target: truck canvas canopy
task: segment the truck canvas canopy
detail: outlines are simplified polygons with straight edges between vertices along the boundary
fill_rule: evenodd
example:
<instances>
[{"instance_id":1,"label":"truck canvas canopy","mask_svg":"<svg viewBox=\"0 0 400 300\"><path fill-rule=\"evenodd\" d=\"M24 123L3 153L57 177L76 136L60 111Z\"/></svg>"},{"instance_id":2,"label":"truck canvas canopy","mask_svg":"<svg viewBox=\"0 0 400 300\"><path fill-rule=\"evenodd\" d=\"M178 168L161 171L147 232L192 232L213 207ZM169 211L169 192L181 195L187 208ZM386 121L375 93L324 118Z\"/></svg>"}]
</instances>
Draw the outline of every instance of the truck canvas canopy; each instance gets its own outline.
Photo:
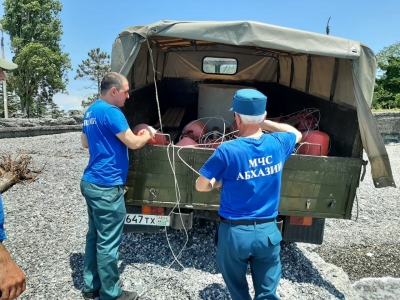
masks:
<instances>
[{"instance_id":1,"label":"truck canvas canopy","mask_svg":"<svg viewBox=\"0 0 400 300\"><path fill-rule=\"evenodd\" d=\"M112 71L118 72L126 76L130 82L131 88L137 89L166 78L184 78L199 80L215 79L216 75L204 69L204 58L209 65L221 58L227 72L218 74L218 79L226 81L240 81L273 82L294 89L357 111L358 123L362 144L371 164L372 177L375 187L395 186L388 156L382 138L370 109L373 96L377 65L373 51L365 45L359 42L336 37L248 21L222 22L211 21L207 22L191 22L161 21L150 25L129 27L120 33L113 44L111 62Z\"/></svg>"}]
</instances>

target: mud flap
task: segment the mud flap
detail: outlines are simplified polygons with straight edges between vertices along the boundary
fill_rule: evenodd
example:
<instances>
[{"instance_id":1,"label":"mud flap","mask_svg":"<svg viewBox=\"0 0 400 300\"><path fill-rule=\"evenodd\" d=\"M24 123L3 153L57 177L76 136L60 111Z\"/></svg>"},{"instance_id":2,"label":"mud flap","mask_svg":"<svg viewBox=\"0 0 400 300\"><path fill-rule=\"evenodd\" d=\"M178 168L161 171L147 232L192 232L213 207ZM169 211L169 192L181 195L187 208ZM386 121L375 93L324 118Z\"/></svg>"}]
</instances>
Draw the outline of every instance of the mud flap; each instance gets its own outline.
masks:
<instances>
[{"instance_id":1,"label":"mud flap","mask_svg":"<svg viewBox=\"0 0 400 300\"><path fill-rule=\"evenodd\" d=\"M324 218L312 218L312 226L296 225L289 225L289 217L284 217L283 232L283 242L299 242L315 244L322 244L323 240L325 220Z\"/></svg>"}]
</instances>

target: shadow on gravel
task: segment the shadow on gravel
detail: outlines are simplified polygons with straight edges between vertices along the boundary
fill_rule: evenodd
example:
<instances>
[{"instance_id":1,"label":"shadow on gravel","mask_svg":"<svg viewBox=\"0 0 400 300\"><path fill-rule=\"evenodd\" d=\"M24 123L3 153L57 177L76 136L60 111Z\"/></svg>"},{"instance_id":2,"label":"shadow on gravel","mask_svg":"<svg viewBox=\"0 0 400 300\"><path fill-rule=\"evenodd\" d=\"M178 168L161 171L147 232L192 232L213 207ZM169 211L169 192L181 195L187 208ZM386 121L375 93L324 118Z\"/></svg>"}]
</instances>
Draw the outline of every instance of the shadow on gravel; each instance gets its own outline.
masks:
<instances>
[{"instance_id":1,"label":"shadow on gravel","mask_svg":"<svg viewBox=\"0 0 400 300\"><path fill-rule=\"evenodd\" d=\"M148 234L142 233L130 234L132 233L124 234L119 249L119 258L121 263L119 268L120 274L124 272L126 266L137 264L151 264L158 265L165 268L170 268L177 271L181 271L185 268L193 268L214 274L220 273L215 263L216 249L214 245L214 236L218 226L218 222L210 220L202 221L195 219L194 229L188 230L186 235L185 230L176 230L169 228L164 232L156 234ZM84 253L74 253L70 255L70 265L72 272L72 278L75 288L79 290L83 289L83 275ZM177 257L183 247L185 247L178 259L180 263L174 262L174 257L170 249L172 249Z\"/></svg>"},{"instance_id":2,"label":"shadow on gravel","mask_svg":"<svg viewBox=\"0 0 400 300\"><path fill-rule=\"evenodd\" d=\"M70 256L70 266L72 271L71 275L73 282L74 287L78 290L82 290L84 286L83 283L83 276L84 258L84 254L82 253L72 253Z\"/></svg>"},{"instance_id":3,"label":"shadow on gravel","mask_svg":"<svg viewBox=\"0 0 400 300\"><path fill-rule=\"evenodd\" d=\"M227 299L229 293L226 287L222 286L224 285L214 283L209 285L205 288L199 292L199 295L200 299Z\"/></svg>"},{"instance_id":4,"label":"shadow on gravel","mask_svg":"<svg viewBox=\"0 0 400 300\"><path fill-rule=\"evenodd\" d=\"M333 285L322 277L321 276L319 271L314 268L310 260L305 257L300 249L298 249L295 243L286 243L282 242L281 245L282 276L281 277L290 281L301 283L306 283L318 286L326 290L338 299L345 299L345 296Z\"/></svg>"},{"instance_id":5,"label":"shadow on gravel","mask_svg":"<svg viewBox=\"0 0 400 300\"><path fill-rule=\"evenodd\" d=\"M127 265L139 263L153 264L172 269L177 271L181 271L185 268L193 268L214 274L219 273L215 262L216 248L214 245L214 236L218 225L217 221L206 220L204 223L194 219L194 228L186 232L183 230L176 230L169 228L164 232L156 234L124 234L120 248L120 258L122 261L120 268L122 272ZM174 260L174 255L178 257L179 263Z\"/></svg>"},{"instance_id":6,"label":"shadow on gravel","mask_svg":"<svg viewBox=\"0 0 400 300\"><path fill-rule=\"evenodd\" d=\"M220 273L215 262L216 252L216 248L214 244L214 236L220 222L208 220L201 222L195 219L193 229L186 232L182 230L176 230L169 228L164 232L156 234L130 233L123 235L122 241L119 249L120 255L120 273L124 273L125 268L129 265L142 264L150 264L157 265L165 269L169 268L179 272L184 270L184 268L192 268L213 274ZM338 299L344 299L344 295L339 291L329 282L322 278L318 271L297 247L295 243L282 243L281 255L282 265L282 278L286 279L293 282L313 284L326 290ZM83 271L84 253L73 253L70 257L71 274L75 288L79 290L83 289ZM203 299L219 299L228 293L227 289L223 285L217 284L211 284L199 292L199 296ZM179 259L179 263L175 262L171 249ZM184 246L184 250L178 255Z\"/></svg>"}]
</instances>

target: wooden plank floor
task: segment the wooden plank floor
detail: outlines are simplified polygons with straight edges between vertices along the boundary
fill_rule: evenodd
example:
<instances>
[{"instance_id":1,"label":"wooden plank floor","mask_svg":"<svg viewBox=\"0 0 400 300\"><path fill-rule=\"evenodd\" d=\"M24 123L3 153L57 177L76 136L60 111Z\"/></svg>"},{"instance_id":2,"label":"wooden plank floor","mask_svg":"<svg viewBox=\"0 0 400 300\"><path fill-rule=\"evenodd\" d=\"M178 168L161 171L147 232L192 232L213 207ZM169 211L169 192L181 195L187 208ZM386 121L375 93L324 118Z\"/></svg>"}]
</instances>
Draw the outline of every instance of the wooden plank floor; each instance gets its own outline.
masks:
<instances>
[{"instance_id":1,"label":"wooden plank floor","mask_svg":"<svg viewBox=\"0 0 400 300\"><path fill-rule=\"evenodd\" d=\"M185 113L186 109L185 107L170 107L162 116L162 121L163 127L168 128L179 128L183 117ZM159 121L155 126L156 127L160 127Z\"/></svg>"}]
</instances>

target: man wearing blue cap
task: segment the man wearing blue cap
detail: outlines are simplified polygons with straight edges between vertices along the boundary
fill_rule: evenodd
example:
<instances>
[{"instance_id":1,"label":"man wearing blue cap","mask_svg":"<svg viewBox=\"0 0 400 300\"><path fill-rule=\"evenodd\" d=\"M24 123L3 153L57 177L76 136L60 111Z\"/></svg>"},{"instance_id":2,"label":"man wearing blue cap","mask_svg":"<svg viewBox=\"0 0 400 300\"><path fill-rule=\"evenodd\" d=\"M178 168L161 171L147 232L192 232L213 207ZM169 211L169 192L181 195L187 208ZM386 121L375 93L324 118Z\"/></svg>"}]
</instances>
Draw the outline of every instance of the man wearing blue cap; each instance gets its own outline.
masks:
<instances>
[{"instance_id":1,"label":"man wearing blue cap","mask_svg":"<svg viewBox=\"0 0 400 300\"><path fill-rule=\"evenodd\" d=\"M241 138L221 144L200 170L200 176L196 182L196 189L203 192L210 191L214 188L222 186L219 212L221 223L218 232L217 264L222 274L233 300L250 300L249 288L246 278L247 266L250 262L251 271L255 293L255 299L278 299L276 292L281 275L280 248L281 234L277 228L275 219L278 213L282 172L285 160L292 154L296 143L300 142L302 137L300 132L288 124L276 123L265 119L267 97L257 90L249 89L243 89L236 92L233 101L232 109L235 113L235 118ZM263 130L271 132L271 134L263 134Z\"/></svg>"}]
</instances>

